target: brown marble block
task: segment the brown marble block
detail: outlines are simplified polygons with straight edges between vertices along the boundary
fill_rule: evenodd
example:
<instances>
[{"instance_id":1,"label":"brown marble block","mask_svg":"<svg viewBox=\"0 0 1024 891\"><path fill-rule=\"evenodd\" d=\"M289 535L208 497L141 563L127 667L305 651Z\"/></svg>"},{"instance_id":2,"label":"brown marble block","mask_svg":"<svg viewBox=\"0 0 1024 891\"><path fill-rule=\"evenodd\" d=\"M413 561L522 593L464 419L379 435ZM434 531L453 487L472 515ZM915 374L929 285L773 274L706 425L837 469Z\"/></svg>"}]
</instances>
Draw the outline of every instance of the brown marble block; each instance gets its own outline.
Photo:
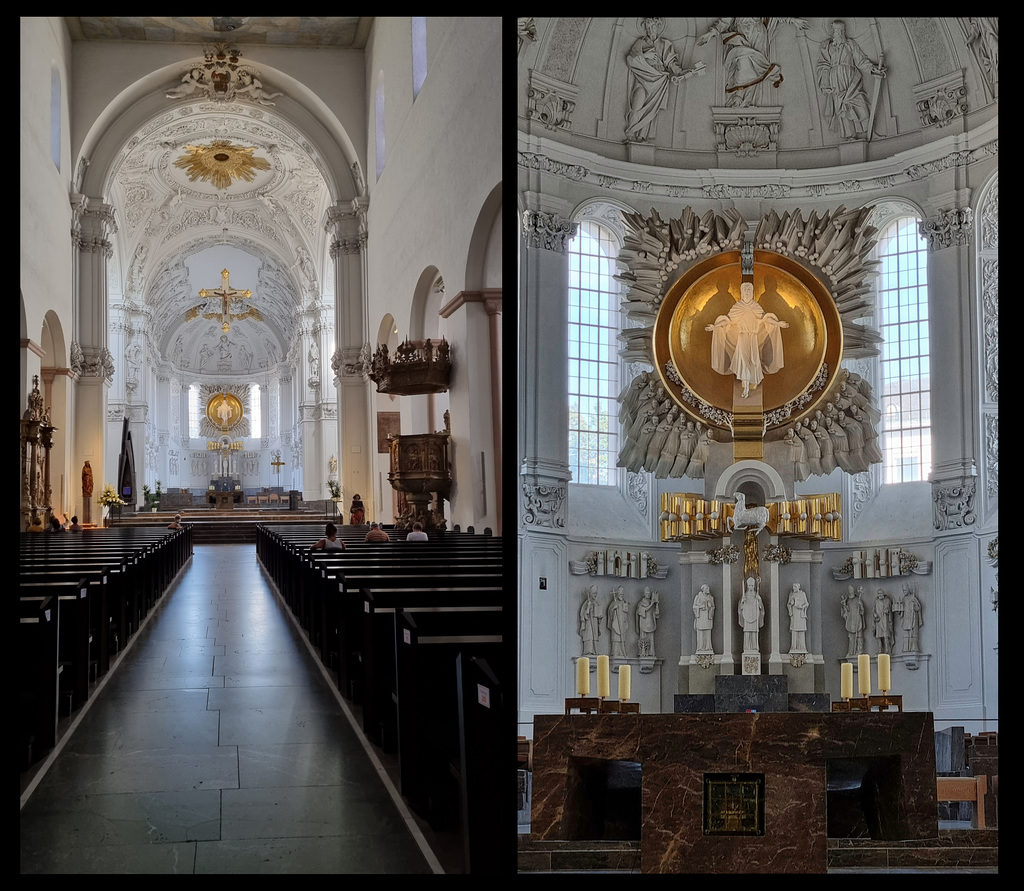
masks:
<instances>
[{"instance_id":1,"label":"brown marble block","mask_svg":"<svg viewBox=\"0 0 1024 891\"><path fill-rule=\"evenodd\" d=\"M535 717L532 838L558 840L587 823L571 810L587 807L586 796L573 786L582 766L601 759L639 763L641 774L641 870L650 873L797 873L826 871L827 763L834 758L853 765L884 761L883 788L875 789L871 806L881 812L866 821L876 837L916 839L937 837L937 818L933 724L931 713L765 713L669 715L541 716ZM764 822L762 835L708 835L704 826L705 774L764 775Z\"/></svg>"}]
</instances>

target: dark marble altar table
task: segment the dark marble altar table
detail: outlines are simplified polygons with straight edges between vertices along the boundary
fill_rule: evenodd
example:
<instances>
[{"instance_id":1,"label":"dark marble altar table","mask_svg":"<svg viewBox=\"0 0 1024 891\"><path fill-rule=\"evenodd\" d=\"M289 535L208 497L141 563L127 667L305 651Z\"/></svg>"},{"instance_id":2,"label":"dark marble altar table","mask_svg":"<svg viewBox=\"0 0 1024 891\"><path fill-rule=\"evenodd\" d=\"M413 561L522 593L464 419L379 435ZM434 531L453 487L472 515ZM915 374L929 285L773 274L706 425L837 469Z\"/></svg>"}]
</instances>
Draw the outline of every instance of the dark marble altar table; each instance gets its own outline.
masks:
<instances>
[{"instance_id":1,"label":"dark marble altar table","mask_svg":"<svg viewBox=\"0 0 1024 891\"><path fill-rule=\"evenodd\" d=\"M613 801L635 801L641 848L642 873L826 873L827 837L845 832L883 839L924 839L938 837L932 713L830 713L792 712L751 714L564 715L535 717L531 838L541 840L588 838L601 831L603 838L629 837L613 834L631 821L608 817L604 824L594 820ZM630 777L636 777L640 788L633 799L621 794ZM844 821L826 810L851 807L858 812ZM732 780L737 791L722 792Z\"/></svg>"}]
</instances>

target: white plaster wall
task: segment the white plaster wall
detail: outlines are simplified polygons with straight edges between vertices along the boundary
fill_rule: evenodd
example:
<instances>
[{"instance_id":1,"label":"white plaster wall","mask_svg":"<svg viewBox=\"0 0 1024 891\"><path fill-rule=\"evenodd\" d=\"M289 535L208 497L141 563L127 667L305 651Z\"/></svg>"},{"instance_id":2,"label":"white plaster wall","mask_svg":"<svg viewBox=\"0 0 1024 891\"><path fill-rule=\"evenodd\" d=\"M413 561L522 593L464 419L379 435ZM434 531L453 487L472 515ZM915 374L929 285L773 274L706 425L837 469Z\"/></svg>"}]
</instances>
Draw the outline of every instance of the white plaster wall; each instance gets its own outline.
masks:
<instances>
[{"instance_id":1,"label":"white plaster wall","mask_svg":"<svg viewBox=\"0 0 1024 891\"><path fill-rule=\"evenodd\" d=\"M71 210L68 198L71 166L69 102L70 38L60 17L21 17L20 22L21 35L20 76L21 122L19 130L20 177L22 184L19 219L20 287L25 322L22 336L40 344L44 316L47 311L56 312L68 349L74 336L72 303L71 242L68 236L71 224ZM61 167L58 172L51 159L50 141L51 71L54 67L59 74L61 83ZM26 408L32 374L38 373L41 362L34 353L26 351L28 387L20 394L21 412ZM61 365L67 365L67 355L56 357ZM44 364L55 364L49 356Z\"/></svg>"},{"instance_id":2,"label":"white plaster wall","mask_svg":"<svg viewBox=\"0 0 1024 891\"><path fill-rule=\"evenodd\" d=\"M367 262L367 340L374 342L382 319L389 313L398 321L397 343L410 336L404 328L421 271L433 265L445 280L445 303L470 286L466 280L472 236L485 200L501 179L501 21L496 18L427 18L427 75L416 101L412 101L411 28L409 17L376 18L366 49L365 75L368 128L366 146L369 196ZM472 479L477 440L488 439L489 419L480 409L479 393L489 394L489 368L464 366L454 373L450 399L453 431L457 439L459 494L453 493L450 521L466 526L475 520ZM378 73L384 71L386 164L380 179L376 179L373 109ZM440 321L438 332L453 342L452 330L487 342L486 317ZM428 432L413 428L410 407L400 398L384 409L377 398L375 410L403 411L402 433ZM489 283L494 281L494 248L488 254ZM376 443L376 417L370 417L371 442ZM467 359L454 348L453 364ZM479 307L464 306L460 314ZM391 492L384 491L386 506Z\"/></svg>"}]
</instances>

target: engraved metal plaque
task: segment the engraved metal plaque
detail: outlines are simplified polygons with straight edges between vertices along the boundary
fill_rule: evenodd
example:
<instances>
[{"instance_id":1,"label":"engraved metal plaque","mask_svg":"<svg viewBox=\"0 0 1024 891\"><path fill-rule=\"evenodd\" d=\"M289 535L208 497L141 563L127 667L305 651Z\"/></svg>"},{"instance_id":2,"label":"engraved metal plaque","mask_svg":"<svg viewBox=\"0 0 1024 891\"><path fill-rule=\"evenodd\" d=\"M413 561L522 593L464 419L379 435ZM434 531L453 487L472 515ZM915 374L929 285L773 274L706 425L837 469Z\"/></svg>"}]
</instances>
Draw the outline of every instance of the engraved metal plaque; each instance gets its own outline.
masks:
<instances>
[{"instance_id":1,"label":"engraved metal plaque","mask_svg":"<svg viewBox=\"0 0 1024 891\"><path fill-rule=\"evenodd\" d=\"M704 835L764 835L764 774L704 774Z\"/></svg>"}]
</instances>

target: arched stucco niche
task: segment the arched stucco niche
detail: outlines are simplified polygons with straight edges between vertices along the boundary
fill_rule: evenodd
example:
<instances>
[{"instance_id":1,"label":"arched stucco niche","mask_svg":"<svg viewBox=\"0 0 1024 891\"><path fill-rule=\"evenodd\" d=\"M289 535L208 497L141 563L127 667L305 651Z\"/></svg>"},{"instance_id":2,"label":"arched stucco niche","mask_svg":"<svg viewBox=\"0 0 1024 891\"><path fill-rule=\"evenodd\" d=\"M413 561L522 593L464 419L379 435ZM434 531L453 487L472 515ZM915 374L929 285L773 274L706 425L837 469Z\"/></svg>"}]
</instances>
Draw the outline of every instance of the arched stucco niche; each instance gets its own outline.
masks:
<instances>
[{"instance_id":1,"label":"arched stucco niche","mask_svg":"<svg viewBox=\"0 0 1024 891\"><path fill-rule=\"evenodd\" d=\"M51 504L62 517L69 509L69 500L74 500L75 490L71 483L69 467L72 443L68 442L68 433L72 428L70 412L68 354L67 340L58 314L51 309L44 316L39 337L39 344L45 354L41 357L40 378L40 388L44 398L44 404L50 411L50 419L55 428L50 455Z\"/></svg>"},{"instance_id":2,"label":"arched stucco niche","mask_svg":"<svg viewBox=\"0 0 1024 891\"><path fill-rule=\"evenodd\" d=\"M418 277L411 302L409 323L410 339L415 340L429 339L436 343L441 337L446 337L451 343L451 337L447 337L447 325L440 320L439 311L445 298L443 277L437 267L432 265L425 268ZM419 432L431 432L441 427L443 423L439 420L449 405L448 393L413 396L407 398L409 413L409 430Z\"/></svg>"},{"instance_id":3,"label":"arched stucco niche","mask_svg":"<svg viewBox=\"0 0 1024 891\"><path fill-rule=\"evenodd\" d=\"M102 196L107 194L109 181L118 168L118 159L134 135L159 118L180 113L181 109L197 103L188 97L176 100L166 98L166 92L179 84L182 72L192 63L202 63L202 55L177 59L154 70L145 70L141 61L137 71L125 64L118 72L122 79L109 88L109 95L98 99L102 105L89 127L75 156L75 190L85 195ZM346 201L365 193L365 163L348 131L323 100L292 75L259 60L248 59L259 70L266 86L284 94L274 99L274 106L266 107L245 102L223 103L258 110L261 116L277 115L299 131L320 157L320 167L333 201ZM207 110L212 103L203 102Z\"/></svg>"},{"instance_id":4,"label":"arched stucco niche","mask_svg":"<svg viewBox=\"0 0 1024 891\"><path fill-rule=\"evenodd\" d=\"M786 498L786 488L783 479L775 469L765 462L751 459L747 459L732 464L722 473L716 485L713 497L718 500L732 501L736 492L744 493L748 505L755 503L762 506L773 500Z\"/></svg>"}]
</instances>

